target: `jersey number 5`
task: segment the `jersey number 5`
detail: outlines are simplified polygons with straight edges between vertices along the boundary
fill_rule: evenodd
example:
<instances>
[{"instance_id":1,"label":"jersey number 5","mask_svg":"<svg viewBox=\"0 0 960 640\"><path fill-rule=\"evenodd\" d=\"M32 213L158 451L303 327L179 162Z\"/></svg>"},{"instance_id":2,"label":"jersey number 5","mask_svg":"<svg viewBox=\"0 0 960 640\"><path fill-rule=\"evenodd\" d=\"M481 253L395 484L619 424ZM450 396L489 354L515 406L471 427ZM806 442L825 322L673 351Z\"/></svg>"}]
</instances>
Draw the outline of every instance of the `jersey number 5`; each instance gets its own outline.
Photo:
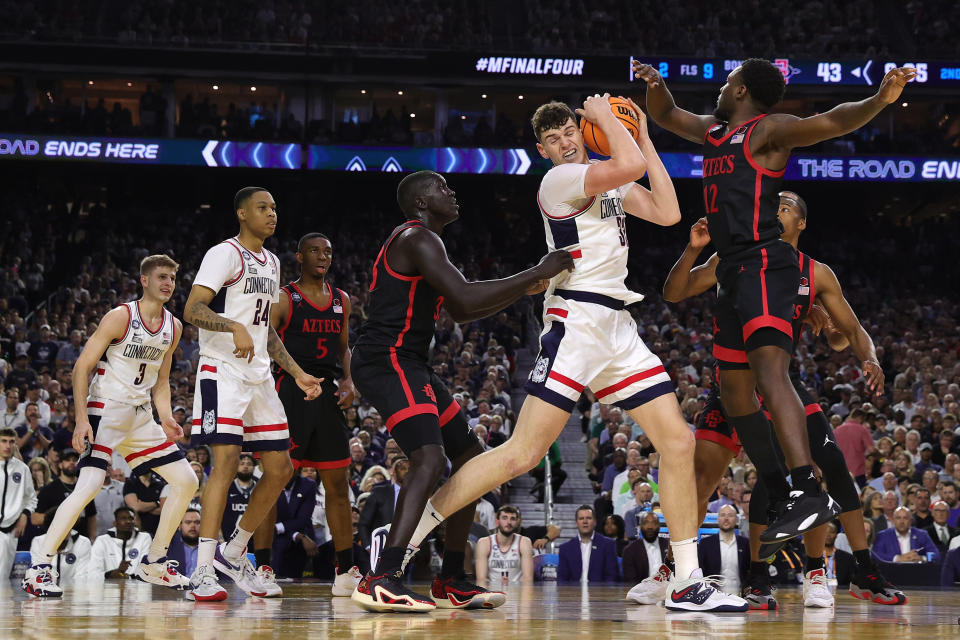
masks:
<instances>
[{"instance_id":1,"label":"jersey number 5","mask_svg":"<svg viewBox=\"0 0 960 640\"><path fill-rule=\"evenodd\" d=\"M316 359L322 359L326 357L328 353L328 349L325 345L325 343L328 338L317 338L317 350Z\"/></svg>"},{"instance_id":2,"label":"jersey number 5","mask_svg":"<svg viewBox=\"0 0 960 640\"><path fill-rule=\"evenodd\" d=\"M258 298L257 301L254 320L253 321L253 325L257 326L258 325L269 326L270 310L270 304L269 300L264 306L264 300Z\"/></svg>"}]
</instances>

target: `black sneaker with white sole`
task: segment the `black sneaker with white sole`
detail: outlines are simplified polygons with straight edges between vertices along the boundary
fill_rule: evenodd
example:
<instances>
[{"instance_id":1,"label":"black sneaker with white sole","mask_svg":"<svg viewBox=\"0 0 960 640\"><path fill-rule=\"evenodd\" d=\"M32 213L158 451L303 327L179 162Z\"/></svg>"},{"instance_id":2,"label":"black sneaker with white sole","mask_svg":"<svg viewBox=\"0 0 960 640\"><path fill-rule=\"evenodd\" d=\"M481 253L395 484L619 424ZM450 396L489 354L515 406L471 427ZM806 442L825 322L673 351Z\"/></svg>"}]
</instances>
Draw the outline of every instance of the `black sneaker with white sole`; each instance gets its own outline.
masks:
<instances>
[{"instance_id":1,"label":"black sneaker with white sole","mask_svg":"<svg viewBox=\"0 0 960 640\"><path fill-rule=\"evenodd\" d=\"M784 541L794 538L835 518L840 513L840 507L828 493L822 491L815 495L809 495L799 491L791 491L788 501L782 513L776 521L771 523L765 531L759 536L762 543L771 543Z\"/></svg>"}]
</instances>

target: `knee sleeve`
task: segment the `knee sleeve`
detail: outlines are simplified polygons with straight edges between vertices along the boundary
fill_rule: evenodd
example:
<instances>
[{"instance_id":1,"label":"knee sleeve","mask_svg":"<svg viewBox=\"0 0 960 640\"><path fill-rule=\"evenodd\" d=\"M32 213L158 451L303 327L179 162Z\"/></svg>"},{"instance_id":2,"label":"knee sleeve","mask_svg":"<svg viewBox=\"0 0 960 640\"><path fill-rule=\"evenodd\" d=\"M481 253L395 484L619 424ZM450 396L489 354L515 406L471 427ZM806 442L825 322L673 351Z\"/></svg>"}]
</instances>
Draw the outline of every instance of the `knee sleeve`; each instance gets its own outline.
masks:
<instances>
[{"instance_id":1,"label":"knee sleeve","mask_svg":"<svg viewBox=\"0 0 960 640\"><path fill-rule=\"evenodd\" d=\"M807 423L812 459L821 470L830 494L840 506L842 512L858 509L862 506L856 486L851 476L841 449L836 442L829 424L823 412L817 412L807 417Z\"/></svg>"}]
</instances>

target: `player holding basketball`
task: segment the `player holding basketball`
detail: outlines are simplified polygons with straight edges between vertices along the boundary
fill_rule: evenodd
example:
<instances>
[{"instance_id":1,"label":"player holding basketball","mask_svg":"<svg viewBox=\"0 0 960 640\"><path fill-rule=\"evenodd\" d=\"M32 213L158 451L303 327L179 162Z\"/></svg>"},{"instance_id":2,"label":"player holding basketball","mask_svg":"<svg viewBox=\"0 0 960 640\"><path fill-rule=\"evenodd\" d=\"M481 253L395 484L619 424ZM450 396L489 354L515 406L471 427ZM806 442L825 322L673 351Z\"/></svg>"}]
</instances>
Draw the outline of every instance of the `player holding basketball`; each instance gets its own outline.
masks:
<instances>
[{"instance_id":1,"label":"player holding basketball","mask_svg":"<svg viewBox=\"0 0 960 640\"><path fill-rule=\"evenodd\" d=\"M280 264L276 256L262 246L265 240L274 234L277 222L276 203L267 189L246 186L234 196L234 208L240 227L240 233L208 250L196 275L185 308L185 319L199 328L199 359L193 410L192 433L194 443L209 445L213 452L213 467L202 498L202 517L196 569L186 598L197 600L223 600L227 594L217 581L216 569L229 576L246 593L261 597L278 596L282 593L267 567L256 572L245 555L250 536L273 506L292 475L287 419L269 371L271 359L292 377L309 401L321 394L321 381L306 372L291 358L270 323L272 305L279 301ZM229 487L235 477L241 450L259 454L264 470L230 541L216 544Z\"/></svg>"},{"instance_id":2,"label":"player holding basketball","mask_svg":"<svg viewBox=\"0 0 960 640\"><path fill-rule=\"evenodd\" d=\"M802 383L796 366L791 366L790 378L806 412L806 430L813 460L821 470L829 490L836 498L841 512L839 518L849 538L857 563L857 570L850 588L851 595L883 604L905 604L906 596L887 582L873 562L864 532L861 504L858 493L828 421L820 406ZM882 393L884 380L872 340L857 319L845 298L835 274L827 265L799 252L801 275L792 322L794 351L799 341L803 322L809 320L816 301L825 311L828 319L827 334L831 347L839 351L849 345L864 364L868 388L877 394ZM775 443L769 437L761 448L752 440L746 454L765 469L752 495L750 507L751 577L744 594L753 609L777 609L777 604L771 593L766 560L780 545L760 545L760 533L767 527L769 485L785 486L778 462L783 457ZM712 394L697 423L696 465L701 518L706 511L707 501L733 457L738 454L741 446L736 433L724 414L718 396ZM689 244L669 275L664 287L664 299L676 302L706 291L717 283L716 270L720 258L714 253L703 265L694 266L697 257L710 240L706 219L701 218L691 229ZM833 597L826 585L823 569L823 547L827 524L804 534L807 559L804 581L804 605L817 607L832 606ZM807 208L802 198L793 191L780 192L779 219L784 229L781 239L797 250L800 233L807 228Z\"/></svg>"},{"instance_id":3,"label":"player holding basketball","mask_svg":"<svg viewBox=\"0 0 960 640\"><path fill-rule=\"evenodd\" d=\"M441 304L445 306L456 322L468 322L492 315L527 294L544 291L546 280L575 265L567 251L552 251L536 266L509 277L494 281L468 282L449 259L440 236L445 226L459 218L459 204L443 176L427 170L407 175L398 186L397 201L407 220L392 231L375 260L367 318L353 351L352 372L357 389L384 415L386 427L409 459L410 468L397 497L391 529L377 566L361 581L352 597L362 607L375 611L428 611L435 608L492 608L506 602L504 593L492 592L463 580L464 550L477 499L485 490L463 503L447 524L443 565L428 597L420 596L401 583L406 547L428 500L450 460L454 471L483 451L452 395L428 364L428 354Z\"/></svg>"},{"instance_id":4,"label":"player holding basketball","mask_svg":"<svg viewBox=\"0 0 960 640\"><path fill-rule=\"evenodd\" d=\"M677 568L675 580L662 583L653 600L664 600L668 609L707 611L745 611L748 604L739 597L726 595L701 574L697 554L697 504L693 463L694 439L683 418L671 382L659 359L643 343L626 305L644 298L626 288L628 245L625 229L626 214L666 227L677 223L681 216L672 182L648 136L643 113L631 103L639 118L639 145L613 115L606 95L588 98L578 113L603 131L610 145L610 160L590 161L573 112L563 103L552 102L539 107L531 120L541 155L554 165L543 178L537 197L543 216L548 246L568 248L576 260L576 271L553 278L546 293L540 352L526 388L528 392L513 434L507 442L467 463L432 498L411 543L417 545L436 523L490 489L533 468L564 427L583 389L589 386L598 400L621 407L645 430L660 454L660 494ZM647 171L651 189L635 184Z\"/></svg>"},{"instance_id":5,"label":"player holding basketball","mask_svg":"<svg viewBox=\"0 0 960 640\"><path fill-rule=\"evenodd\" d=\"M333 596L350 596L362 577L354 563L348 468L350 460L348 431L343 409L352 405L355 393L350 374L350 358L348 321L351 311L350 297L342 290L332 287L326 280L333 258L333 248L329 239L321 233L307 233L298 242L296 257L301 267L300 278L280 288L280 302L271 307L271 324L280 337L287 351L303 370L323 380L323 394L316 401L306 401L293 378L284 370L277 372L276 387L287 416L292 441L291 456L295 468L314 467L324 487L326 498L325 509L337 557L337 573L332 590Z\"/></svg>"},{"instance_id":6,"label":"player holding basketball","mask_svg":"<svg viewBox=\"0 0 960 640\"><path fill-rule=\"evenodd\" d=\"M721 397L724 409L741 440L769 438L769 422L757 404L755 392L758 388L768 406L794 487L786 499L770 496L782 506L781 514L760 536L764 543L788 539L833 519L839 508L821 488L813 472L804 409L789 379L788 371L792 350L794 300L801 280L797 250L778 239L783 229L777 218L778 195L791 149L806 146L846 134L864 125L901 94L904 85L916 75L913 68L894 69L887 73L875 95L858 103L844 103L827 112L807 118L767 113L782 99L786 85L781 71L767 60L749 58L727 76L713 115L696 115L678 108L658 72L650 66L635 61L634 72L647 86L647 107L654 122L686 139L703 144L703 185L709 232L718 254L717 277L719 284L716 319L718 330L713 347L720 364ZM880 366L867 362L865 366L877 376Z\"/></svg>"},{"instance_id":7,"label":"player holding basketball","mask_svg":"<svg viewBox=\"0 0 960 640\"><path fill-rule=\"evenodd\" d=\"M167 549L198 486L197 478L174 441L183 437L183 431L172 416L169 377L172 358L181 337L182 325L164 306L173 294L178 264L166 255L151 255L141 262L139 275L144 294L139 300L118 306L105 315L83 349L73 368L73 384L76 413L73 446L84 453L78 465L80 472L75 489L58 508L38 554L34 554L21 586L28 594L41 597L58 597L63 595L52 566L63 541L88 503L94 499L102 486L113 449L121 453L132 468L132 476L139 476L153 470L168 482L171 490L163 505L157 530L146 558L142 560L136 572L137 577L150 583L182 589L187 587L190 581L176 570L177 563L166 559ZM151 395L161 423L154 422Z\"/></svg>"}]
</instances>

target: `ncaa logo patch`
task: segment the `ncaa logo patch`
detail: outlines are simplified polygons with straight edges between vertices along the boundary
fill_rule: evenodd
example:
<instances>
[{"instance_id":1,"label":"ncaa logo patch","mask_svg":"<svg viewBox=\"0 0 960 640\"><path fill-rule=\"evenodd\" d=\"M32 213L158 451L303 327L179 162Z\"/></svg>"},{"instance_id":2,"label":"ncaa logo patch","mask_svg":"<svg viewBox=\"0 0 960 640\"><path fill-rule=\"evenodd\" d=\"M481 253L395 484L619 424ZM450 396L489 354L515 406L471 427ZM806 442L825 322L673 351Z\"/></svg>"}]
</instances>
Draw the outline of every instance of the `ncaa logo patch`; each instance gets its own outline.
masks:
<instances>
[{"instance_id":1,"label":"ncaa logo patch","mask_svg":"<svg viewBox=\"0 0 960 640\"><path fill-rule=\"evenodd\" d=\"M202 420L202 431L205 436L211 434L215 431L216 425L216 416L215 411L211 409L204 412Z\"/></svg>"},{"instance_id":2,"label":"ncaa logo patch","mask_svg":"<svg viewBox=\"0 0 960 640\"><path fill-rule=\"evenodd\" d=\"M73 564L77 561L76 555L72 553L69 553L65 555L64 559L67 564Z\"/></svg>"},{"instance_id":3,"label":"ncaa logo patch","mask_svg":"<svg viewBox=\"0 0 960 640\"><path fill-rule=\"evenodd\" d=\"M248 251L244 250L241 254L243 259L245 260L249 260L251 259L251 255Z\"/></svg>"},{"instance_id":4,"label":"ncaa logo patch","mask_svg":"<svg viewBox=\"0 0 960 640\"><path fill-rule=\"evenodd\" d=\"M141 326L141 324L139 320L134 319L131 323L131 326L134 330L138 330Z\"/></svg>"},{"instance_id":5,"label":"ncaa logo patch","mask_svg":"<svg viewBox=\"0 0 960 640\"><path fill-rule=\"evenodd\" d=\"M292 301L297 302L299 303L302 299L302 298L298 292L294 291L290 294Z\"/></svg>"},{"instance_id":6,"label":"ncaa logo patch","mask_svg":"<svg viewBox=\"0 0 960 640\"><path fill-rule=\"evenodd\" d=\"M22 479L22 474L19 472L15 472L11 475L11 479L12 479L14 483L20 483Z\"/></svg>"},{"instance_id":7,"label":"ncaa logo patch","mask_svg":"<svg viewBox=\"0 0 960 640\"><path fill-rule=\"evenodd\" d=\"M537 360L536 364L530 375L530 380L536 383L540 383L546 380L549 368L550 359L546 355Z\"/></svg>"}]
</instances>

